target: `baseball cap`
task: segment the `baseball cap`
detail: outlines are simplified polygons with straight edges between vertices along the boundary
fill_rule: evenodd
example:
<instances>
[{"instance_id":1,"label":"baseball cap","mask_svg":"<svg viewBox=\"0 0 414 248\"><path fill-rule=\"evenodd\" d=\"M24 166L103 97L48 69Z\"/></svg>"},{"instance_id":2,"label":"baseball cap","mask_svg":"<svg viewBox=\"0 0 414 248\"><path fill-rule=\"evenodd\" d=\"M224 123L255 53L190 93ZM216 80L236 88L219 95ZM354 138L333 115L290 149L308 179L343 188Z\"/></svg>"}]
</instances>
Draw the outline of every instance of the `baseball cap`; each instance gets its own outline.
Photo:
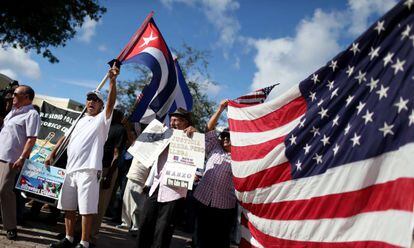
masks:
<instances>
[{"instance_id":1,"label":"baseball cap","mask_svg":"<svg viewBox=\"0 0 414 248\"><path fill-rule=\"evenodd\" d=\"M94 95L103 102L104 102L103 97L103 96L100 92L99 90L95 90L87 93L87 97L91 95Z\"/></svg>"}]
</instances>

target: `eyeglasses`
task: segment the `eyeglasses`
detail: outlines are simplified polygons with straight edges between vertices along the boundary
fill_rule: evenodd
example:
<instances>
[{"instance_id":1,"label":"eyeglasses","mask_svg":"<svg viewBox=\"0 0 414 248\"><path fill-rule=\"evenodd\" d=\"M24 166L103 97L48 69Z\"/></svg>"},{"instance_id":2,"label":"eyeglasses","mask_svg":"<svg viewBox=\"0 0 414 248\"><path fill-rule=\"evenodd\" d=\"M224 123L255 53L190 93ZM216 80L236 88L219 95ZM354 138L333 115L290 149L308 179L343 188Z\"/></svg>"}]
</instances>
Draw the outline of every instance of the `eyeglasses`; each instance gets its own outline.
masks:
<instances>
[{"instance_id":1,"label":"eyeglasses","mask_svg":"<svg viewBox=\"0 0 414 248\"><path fill-rule=\"evenodd\" d=\"M97 102L101 100L96 96L92 95L91 95L89 96L87 96L87 101L92 101Z\"/></svg>"},{"instance_id":2,"label":"eyeglasses","mask_svg":"<svg viewBox=\"0 0 414 248\"><path fill-rule=\"evenodd\" d=\"M25 95L28 95L26 93L22 92L13 92L13 97Z\"/></svg>"}]
</instances>

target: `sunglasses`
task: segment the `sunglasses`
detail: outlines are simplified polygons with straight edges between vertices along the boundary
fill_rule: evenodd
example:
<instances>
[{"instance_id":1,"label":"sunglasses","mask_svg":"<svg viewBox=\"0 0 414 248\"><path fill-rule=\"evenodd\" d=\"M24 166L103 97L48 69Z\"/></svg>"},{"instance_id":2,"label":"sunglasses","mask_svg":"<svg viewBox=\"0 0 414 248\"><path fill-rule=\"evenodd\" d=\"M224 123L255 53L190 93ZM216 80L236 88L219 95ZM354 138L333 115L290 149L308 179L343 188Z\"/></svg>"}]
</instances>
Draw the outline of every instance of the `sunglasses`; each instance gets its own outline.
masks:
<instances>
[{"instance_id":1,"label":"sunglasses","mask_svg":"<svg viewBox=\"0 0 414 248\"><path fill-rule=\"evenodd\" d=\"M28 95L26 93L22 92L13 92L13 97L25 95Z\"/></svg>"},{"instance_id":2,"label":"sunglasses","mask_svg":"<svg viewBox=\"0 0 414 248\"><path fill-rule=\"evenodd\" d=\"M101 100L96 96L92 95L91 95L89 96L87 96L87 101L92 101L97 102Z\"/></svg>"}]
</instances>

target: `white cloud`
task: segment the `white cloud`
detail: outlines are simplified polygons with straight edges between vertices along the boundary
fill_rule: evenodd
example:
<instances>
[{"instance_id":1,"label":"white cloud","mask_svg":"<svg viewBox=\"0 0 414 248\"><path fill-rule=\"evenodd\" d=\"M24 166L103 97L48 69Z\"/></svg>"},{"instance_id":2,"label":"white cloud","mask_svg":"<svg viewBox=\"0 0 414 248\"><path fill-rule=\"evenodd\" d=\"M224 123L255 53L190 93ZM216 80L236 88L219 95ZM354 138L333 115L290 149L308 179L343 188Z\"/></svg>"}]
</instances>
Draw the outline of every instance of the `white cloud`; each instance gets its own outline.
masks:
<instances>
[{"instance_id":1,"label":"white cloud","mask_svg":"<svg viewBox=\"0 0 414 248\"><path fill-rule=\"evenodd\" d=\"M202 91L210 97L214 97L218 95L222 89L222 86L208 81L205 81L205 82L201 84L202 90Z\"/></svg>"},{"instance_id":2,"label":"white cloud","mask_svg":"<svg viewBox=\"0 0 414 248\"><path fill-rule=\"evenodd\" d=\"M396 0L348 0L347 10L339 11L325 12L319 9L316 10L311 18L302 20L297 27L295 36L289 37L280 37L275 39L244 37L240 35L241 25L233 14L241 5L235 0L160 0L163 4L169 8L175 3L182 3L192 6L199 6L206 16L208 20L216 29L219 33L218 45L222 47L224 58L229 59L229 50L235 43L242 44L248 44L257 51L254 59L257 69L251 86L252 90L264 87L276 82L281 83L274 92L283 92L304 79L327 62L343 48L339 44L340 38L359 35L366 29L373 15L381 15L395 5ZM235 57L234 67L238 69L239 61ZM248 47L244 46L243 51L249 52Z\"/></svg>"},{"instance_id":3,"label":"white cloud","mask_svg":"<svg viewBox=\"0 0 414 248\"><path fill-rule=\"evenodd\" d=\"M39 79L41 75L40 67L39 64L30 57L30 53L26 53L23 49L17 48L0 48L0 72L8 76L13 79L19 79L22 74L30 79Z\"/></svg>"},{"instance_id":4,"label":"white cloud","mask_svg":"<svg viewBox=\"0 0 414 248\"><path fill-rule=\"evenodd\" d=\"M175 3L183 3L187 5L193 5L194 3L194 1L192 0L161 0L161 3L169 9L172 9L172 5Z\"/></svg>"},{"instance_id":5,"label":"white cloud","mask_svg":"<svg viewBox=\"0 0 414 248\"><path fill-rule=\"evenodd\" d=\"M100 82L92 80L76 79L57 79L57 81L67 84L73 85L75 86L79 86L85 88L92 89L96 89L99 83Z\"/></svg>"},{"instance_id":6,"label":"white cloud","mask_svg":"<svg viewBox=\"0 0 414 248\"><path fill-rule=\"evenodd\" d=\"M343 49L339 44L340 37L351 35L353 37L365 31L372 16L382 14L394 6L395 0L349 0L348 5L348 9L338 12L333 11L328 13L318 9L314 12L313 17L309 20L305 19L301 21L296 30L295 37L285 37L274 39L254 39L250 38L249 42L257 51L254 61L256 65L257 69L251 86L252 90L264 87L277 82L281 83L274 91L272 95L286 91L294 85L299 83L313 72L322 66Z\"/></svg>"},{"instance_id":7,"label":"white cloud","mask_svg":"<svg viewBox=\"0 0 414 248\"><path fill-rule=\"evenodd\" d=\"M232 46L237 39L241 26L237 19L231 14L235 11L240 7L239 3L235 0L198 0L194 1L190 0L160 0L167 8L171 9L174 3L182 3L191 6L199 6L207 18L207 19L216 29L219 33L219 39L217 45L226 49ZM229 57L225 50L224 53L225 58Z\"/></svg>"},{"instance_id":8,"label":"white cloud","mask_svg":"<svg viewBox=\"0 0 414 248\"><path fill-rule=\"evenodd\" d=\"M394 6L398 2L395 0L348 0L348 8L349 6L351 24L348 31L351 35L359 35L368 28L369 22L369 17L374 14L382 15Z\"/></svg>"},{"instance_id":9,"label":"white cloud","mask_svg":"<svg viewBox=\"0 0 414 248\"><path fill-rule=\"evenodd\" d=\"M237 55L235 58L235 61L233 65L235 67L233 68L240 69L240 59Z\"/></svg>"},{"instance_id":10,"label":"white cloud","mask_svg":"<svg viewBox=\"0 0 414 248\"><path fill-rule=\"evenodd\" d=\"M93 20L88 16L87 16L84 21L83 25L79 28L77 30L79 36L76 38L80 41L85 43L89 43L96 32L96 28L98 24L100 24L101 23L94 20Z\"/></svg>"},{"instance_id":11,"label":"white cloud","mask_svg":"<svg viewBox=\"0 0 414 248\"><path fill-rule=\"evenodd\" d=\"M200 88L202 92L206 94L210 97L214 97L218 95L223 88L223 86L215 83L210 80L205 76L197 72L195 72L188 75L187 76L187 81L191 81L200 82Z\"/></svg>"},{"instance_id":12,"label":"white cloud","mask_svg":"<svg viewBox=\"0 0 414 248\"><path fill-rule=\"evenodd\" d=\"M238 21L231 13L236 10L240 7L239 3L233 0L202 0L203 8L204 12L208 19L216 28L220 33L219 44L228 45L233 45L238 35L238 33L241 27Z\"/></svg>"},{"instance_id":13,"label":"white cloud","mask_svg":"<svg viewBox=\"0 0 414 248\"><path fill-rule=\"evenodd\" d=\"M278 92L284 91L288 89L293 85L297 83L322 65L339 50L340 47L336 40L338 36L338 29L341 25L340 19L340 15L336 13L327 14L320 10L316 10L311 20L303 20L299 26L295 37L288 37L276 39L267 39L249 40L257 50L257 54L254 60L258 70L254 75L252 90L267 86L277 82L282 83L277 88Z\"/></svg>"},{"instance_id":14,"label":"white cloud","mask_svg":"<svg viewBox=\"0 0 414 248\"><path fill-rule=\"evenodd\" d=\"M102 52L105 52L109 49L104 45L103 44L98 46L98 50Z\"/></svg>"}]
</instances>

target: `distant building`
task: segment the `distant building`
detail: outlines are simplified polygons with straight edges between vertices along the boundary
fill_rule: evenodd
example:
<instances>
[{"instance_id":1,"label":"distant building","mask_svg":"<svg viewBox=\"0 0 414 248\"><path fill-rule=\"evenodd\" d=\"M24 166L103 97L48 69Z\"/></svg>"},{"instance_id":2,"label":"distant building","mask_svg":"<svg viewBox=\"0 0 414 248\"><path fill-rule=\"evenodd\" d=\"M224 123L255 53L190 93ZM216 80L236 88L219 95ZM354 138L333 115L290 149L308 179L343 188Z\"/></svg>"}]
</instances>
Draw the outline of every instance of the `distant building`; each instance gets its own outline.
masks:
<instances>
[{"instance_id":1,"label":"distant building","mask_svg":"<svg viewBox=\"0 0 414 248\"><path fill-rule=\"evenodd\" d=\"M74 110L77 111L82 111L85 105L69 98L63 98L48 96L37 94L36 94L34 99L33 102L34 105L38 105L39 107L42 105L43 101L46 101L56 106L61 108Z\"/></svg>"},{"instance_id":2,"label":"distant building","mask_svg":"<svg viewBox=\"0 0 414 248\"><path fill-rule=\"evenodd\" d=\"M0 90L4 89L6 87L12 82L14 81L14 80L5 75L0 73Z\"/></svg>"},{"instance_id":3,"label":"distant building","mask_svg":"<svg viewBox=\"0 0 414 248\"><path fill-rule=\"evenodd\" d=\"M62 98L43 95L37 94L35 94L35 99L34 97L33 104L41 107L41 106L44 100L58 107L65 109L69 109L77 111L82 111L85 105L74 100L67 98ZM1 73L0 74L0 90L6 88L9 84L13 82L14 80L5 75Z\"/></svg>"}]
</instances>

